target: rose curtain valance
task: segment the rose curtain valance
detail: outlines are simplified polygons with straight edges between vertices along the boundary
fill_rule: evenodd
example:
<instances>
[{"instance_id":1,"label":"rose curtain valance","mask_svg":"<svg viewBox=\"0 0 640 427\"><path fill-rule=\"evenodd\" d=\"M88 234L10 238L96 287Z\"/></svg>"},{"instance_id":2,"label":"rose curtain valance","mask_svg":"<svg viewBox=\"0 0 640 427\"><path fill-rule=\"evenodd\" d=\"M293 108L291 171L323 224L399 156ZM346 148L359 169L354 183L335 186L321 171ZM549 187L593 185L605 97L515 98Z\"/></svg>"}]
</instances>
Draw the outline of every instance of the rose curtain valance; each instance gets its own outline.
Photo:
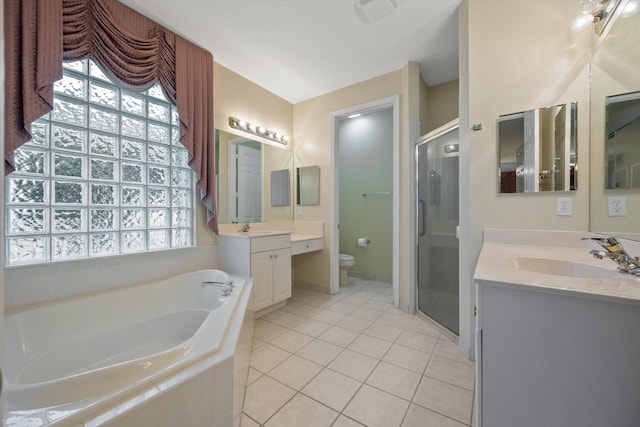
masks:
<instances>
[{"instance_id":1,"label":"rose curtain valance","mask_svg":"<svg viewBox=\"0 0 640 427\"><path fill-rule=\"evenodd\" d=\"M215 184L213 132L213 59L210 53L115 0L5 0L5 60L6 64L5 119L5 174L13 171L13 151L32 138L29 131L32 122L53 109L53 83L62 77L62 60L77 60L89 58L100 64L109 77L128 89L140 92L148 89L156 82L160 82L165 94L177 107L180 118L181 142L191 154L190 165L199 177L197 185L201 192L201 200L209 211L208 226L217 233L217 219L215 211Z\"/></svg>"}]
</instances>

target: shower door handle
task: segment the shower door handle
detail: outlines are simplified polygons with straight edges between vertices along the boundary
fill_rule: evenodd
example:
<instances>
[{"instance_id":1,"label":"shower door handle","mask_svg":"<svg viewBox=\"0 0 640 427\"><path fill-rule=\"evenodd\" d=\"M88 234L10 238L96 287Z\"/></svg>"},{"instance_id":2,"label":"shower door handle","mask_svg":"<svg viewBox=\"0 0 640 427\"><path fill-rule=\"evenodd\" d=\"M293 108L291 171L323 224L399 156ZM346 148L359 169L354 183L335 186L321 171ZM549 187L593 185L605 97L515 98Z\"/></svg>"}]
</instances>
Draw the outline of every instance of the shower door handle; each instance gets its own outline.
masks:
<instances>
[{"instance_id":1,"label":"shower door handle","mask_svg":"<svg viewBox=\"0 0 640 427\"><path fill-rule=\"evenodd\" d=\"M424 200L420 199L419 200L420 210L420 214L421 218L420 222L419 237L423 237L426 233L426 204Z\"/></svg>"}]
</instances>

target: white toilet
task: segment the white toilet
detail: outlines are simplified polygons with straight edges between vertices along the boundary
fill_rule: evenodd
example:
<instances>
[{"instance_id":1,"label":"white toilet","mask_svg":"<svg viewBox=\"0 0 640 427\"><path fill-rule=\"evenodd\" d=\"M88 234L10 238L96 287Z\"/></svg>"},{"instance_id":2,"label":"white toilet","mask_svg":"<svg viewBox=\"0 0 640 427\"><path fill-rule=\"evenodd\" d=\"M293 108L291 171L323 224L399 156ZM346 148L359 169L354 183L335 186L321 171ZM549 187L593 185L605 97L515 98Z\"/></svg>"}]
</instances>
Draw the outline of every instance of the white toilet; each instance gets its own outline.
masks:
<instances>
[{"instance_id":1,"label":"white toilet","mask_svg":"<svg viewBox=\"0 0 640 427\"><path fill-rule=\"evenodd\" d=\"M355 259L353 256L346 254L339 254L339 272L340 276L339 283L341 286L348 285L349 283L348 273L348 269L355 265Z\"/></svg>"}]
</instances>

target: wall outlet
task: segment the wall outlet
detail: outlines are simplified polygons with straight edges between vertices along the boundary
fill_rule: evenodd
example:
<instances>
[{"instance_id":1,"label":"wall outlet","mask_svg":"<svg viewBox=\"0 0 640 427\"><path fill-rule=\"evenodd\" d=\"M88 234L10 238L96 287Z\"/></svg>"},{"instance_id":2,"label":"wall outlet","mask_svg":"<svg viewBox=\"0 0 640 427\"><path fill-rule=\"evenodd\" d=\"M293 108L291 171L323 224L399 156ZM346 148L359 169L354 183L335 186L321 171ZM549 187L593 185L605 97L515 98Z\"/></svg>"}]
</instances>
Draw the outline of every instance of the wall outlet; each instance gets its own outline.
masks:
<instances>
[{"instance_id":1,"label":"wall outlet","mask_svg":"<svg viewBox=\"0 0 640 427\"><path fill-rule=\"evenodd\" d=\"M608 216L612 217L613 216L626 216L626 196L612 196L608 198Z\"/></svg>"},{"instance_id":2,"label":"wall outlet","mask_svg":"<svg viewBox=\"0 0 640 427\"><path fill-rule=\"evenodd\" d=\"M557 215L560 216L572 216L572 199L570 198L558 198L557 201Z\"/></svg>"}]
</instances>

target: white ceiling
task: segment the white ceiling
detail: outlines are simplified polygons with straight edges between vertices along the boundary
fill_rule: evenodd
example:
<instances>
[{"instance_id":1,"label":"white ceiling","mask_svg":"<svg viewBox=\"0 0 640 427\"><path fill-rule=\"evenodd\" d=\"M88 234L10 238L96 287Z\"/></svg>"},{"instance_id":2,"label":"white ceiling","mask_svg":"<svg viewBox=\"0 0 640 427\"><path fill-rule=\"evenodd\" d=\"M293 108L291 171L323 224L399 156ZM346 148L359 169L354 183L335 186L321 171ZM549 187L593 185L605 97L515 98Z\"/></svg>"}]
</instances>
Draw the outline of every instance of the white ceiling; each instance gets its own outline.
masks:
<instances>
[{"instance_id":1,"label":"white ceiling","mask_svg":"<svg viewBox=\"0 0 640 427\"><path fill-rule=\"evenodd\" d=\"M408 61L419 62L422 78L429 86L457 79L458 75L458 35L457 10L460 0L400 0L400 8L391 14L367 25L356 15L354 0L120 0L125 4L208 50L213 54L215 61L292 103L297 103L400 68Z\"/></svg>"}]
</instances>

